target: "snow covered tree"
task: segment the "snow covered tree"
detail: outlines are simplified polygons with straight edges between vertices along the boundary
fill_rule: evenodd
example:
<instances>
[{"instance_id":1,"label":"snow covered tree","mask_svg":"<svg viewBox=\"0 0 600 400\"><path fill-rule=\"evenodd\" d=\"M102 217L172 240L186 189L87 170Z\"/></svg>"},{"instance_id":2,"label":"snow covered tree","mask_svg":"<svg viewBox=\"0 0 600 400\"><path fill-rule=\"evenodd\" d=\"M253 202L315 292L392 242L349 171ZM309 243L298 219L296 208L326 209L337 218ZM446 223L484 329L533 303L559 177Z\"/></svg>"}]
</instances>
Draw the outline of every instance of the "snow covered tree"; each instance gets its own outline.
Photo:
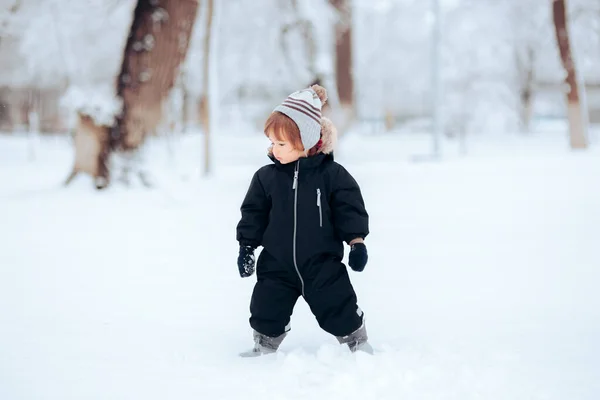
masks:
<instances>
[{"instance_id":1,"label":"snow covered tree","mask_svg":"<svg viewBox=\"0 0 600 400\"><path fill-rule=\"evenodd\" d=\"M353 69L354 74L355 106L358 117L364 121L383 121L387 112L400 120L429 113L430 104L428 97L430 90L430 69L422 66L429 65L430 55L430 46L429 37L431 29L427 19L427 13L430 7L429 2L413 2L409 5L402 2L376 1L354 1L353 25L355 29L353 38L355 55Z\"/></svg>"},{"instance_id":2,"label":"snow covered tree","mask_svg":"<svg viewBox=\"0 0 600 400\"><path fill-rule=\"evenodd\" d=\"M284 13L285 17L282 22L280 34L280 49L286 63L287 68L295 74L300 81L304 79L307 72L309 76L309 80L316 80L318 73L316 69L317 47L317 39L315 36L315 24L308 16L304 15L303 11L297 0L290 0L281 4L282 13ZM294 51L298 45L301 45L302 51ZM297 63L299 55L303 62Z\"/></svg>"},{"instance_id":3,"label":"snow covered tree","mask_svg":"<svg viewBox=\"0 0 600 400\"><path fill-rule=\"evenodd\" d=\"M288 0L279 4L282 18L279 38L281 54L286 67L293 75L297 87L303 86L307 87L316 84L326 87L328 91L328 101L324 109L325 114L339 124L338 128L342 133L348 120L340 106L336 65L337 59L335 50L338 46L336 38L340 29L341 14L331 5L330 0L313 0L309 2L296 0Z\"/></svg>"},{"instance_id":4,"label":"snow covered tree","mask_svg":"<svg viewBox=\"0 0 600 400\"><path fill-rule=\"evenodd\" d=\"M588 144L586 119L584 115L588 111L583 109L580 97L580 91L586 89L580 88L580 82L578 79L575 60L572 53L569 35L567 13L565 0L553 0L552 8L557 44L559 49L561 61L566 73L565 82L568 87L566 96L567 104L567 113L569 124L570 144L573 149L587 148Z\"/></svg>"},{"instance_id":5,"label":"snow covered tree","mask_svg":"<svg viewBox=\"0 0 600 400\"><path fill-rule=\"evenodd\" d=\"M341 104L365 121L374 121L379 130L387 116L392 123L431 115L431 1L403 0L300 0L212 1L214 8L220 8L217 54L207 50L212 37L207 22L208 1L198 2L195 22L184 64L176 68L176 90L170 90L170 106L159 107L150 91L156 76L166 79L166 87L155 92L160 99L169 86L167 76L146 65L157 48L161 36L174 16L163 24L161 12L154 13L159 32L129 42L131 71L125 72L123 56L138 0L6 0L0 11L0 53L5 56L0 81L24 90L53 90L60 96L65 115L76 116L68 125L76 132L95 132L75 137L79 149L109 148L96 162L74 168L100 177L98 169L109 161L120 161L121 154L134 155L160 114L167 115L156 134L180 130L176 122L185 118L182 104L190 104L187 120L205 122L223 129L256 132L280 98L319 79L329 92L332 118L342 133L350 120L337 105ZM564 74L554 36L552 6L538 0L440 0L444 24L441 69L444 86L445 133L515 132L520 126L526 131L529 120L539 115L562 116L562 96L557 90ZM597 0L569 0L570 42L580 77L599 83L600 39L600 7ZM146 0L149 5L165 9L187 3L162 0ZM201 104L214 105L210 120L198 118ZM164 52L165 68L170 61L178 61ZM213 67L218 75L204 75ZM76 152L76 160L90 158ZM219 89L207 97L213 84ZM585 103L584 91L580 91L580 100ZM123 86L116 90L115 79ZM148 53L146 46L156 47Z\"/></svg>"},{"instance_id":6,"label":"snow covered tree","mask_svg":"<svg viewBox=\"0 0 600 400\"><path fill-rule=\"evenodd\" d=\"M90 132L95 132L96 144L93 149L98 152L95 163L91 164L93 170L80 169L76 163L71 178L80 170L91 173L95 178L96 188L103 188L109 183L110 175L109 155L114 151L125 153L127 160L131 160L147 135L155 130L162 117L163 103L169 94L178 75L180 65L185 58L188 50L191 32L195 22L198 5L197 0L138 0L134 13L130 31L126 44L120 73L118 74L116 88L117 95L122 101L122 109L112 126L95 127L84 130L80 128L89 125L89 120L84 113L80 115L80 123L76 135L83 136ZM76 160L78 152L85 151L91 147L82 145L76 148ZM128 179L128 165L122 171L124 179ZM140 178L146 183L145 178L140 171ZM82 143L76 139L76 144Z\"/></svg>"},{"instance_id":7,"label":"snow covered tree","mask_svg":"<svg viewBox=\"0 0 600 400\"><path fill-rule=\"evenodd\" d=\"M446 134L455 135L477 133L514 131L518 125L518 89L514 59L515 53L515 46L510 34L511 28L510 11L503 2L487 1L469 1L449 11L446 16L444 38L444 62Z\"/></svg>"},{"instance_id":8,"label":"snow covered tree","mask_svg":"<svg viewBox=\"0 0 600 400\"><path fill-rule=\"evenodd\" d=\"M519 127L522 133L529 132L534 110L535 90L535 83L538 78L536 72L538 61L543 56L541 51L551 43L544 26L548 26L548 14L547 5L534 0L524 0L514 1L507 3L510 26L510 41L513 47L514 53L515 82L514 89L518 96L518 105Z\"/></svg>"}]
</instances>

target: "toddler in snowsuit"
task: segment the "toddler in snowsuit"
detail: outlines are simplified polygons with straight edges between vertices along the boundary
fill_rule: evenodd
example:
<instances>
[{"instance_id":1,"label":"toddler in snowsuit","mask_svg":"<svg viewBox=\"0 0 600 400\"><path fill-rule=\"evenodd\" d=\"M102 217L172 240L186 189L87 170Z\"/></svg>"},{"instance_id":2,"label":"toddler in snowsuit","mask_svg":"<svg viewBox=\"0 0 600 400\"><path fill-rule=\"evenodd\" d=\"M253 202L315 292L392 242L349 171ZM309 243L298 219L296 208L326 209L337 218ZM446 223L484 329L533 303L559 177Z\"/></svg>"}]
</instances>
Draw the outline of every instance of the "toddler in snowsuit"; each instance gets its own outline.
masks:
<instances>
[{"instance_id":1,"label":"toddler in snowsuit","mask_svg":"<svg viewBox=\"0 0 600 400\"><path fill-rule=\"evenodd\" d=\"M357 297L350 281L346 267L342 262L345 241L350 245L349 266L356 271L363 271L368 259L364 238L368 235L368 216L358 184L342 166L334 161L332 153L337 134L332 122L321 116L321 110L327 98L326 90L316 84L309 88L292 93L282 104L276 107L265 124L265 133L273 143L268 153L273 163L260 168L254 175L241 207L241 215L236 234L239 245L238 267L241 277L251 276L255 269L254 250L261 245L263 249L256 264L257 280L250 303L250 324L254 331L255 348L241 355L250 356L276 352L290 328L290 318L298 297L303 296L322 329L335 336L341 344L347 344L351 351L362 350L372 353L372 347L368 344L363 313L357 304Z\"/></svg>"}]
</instances>

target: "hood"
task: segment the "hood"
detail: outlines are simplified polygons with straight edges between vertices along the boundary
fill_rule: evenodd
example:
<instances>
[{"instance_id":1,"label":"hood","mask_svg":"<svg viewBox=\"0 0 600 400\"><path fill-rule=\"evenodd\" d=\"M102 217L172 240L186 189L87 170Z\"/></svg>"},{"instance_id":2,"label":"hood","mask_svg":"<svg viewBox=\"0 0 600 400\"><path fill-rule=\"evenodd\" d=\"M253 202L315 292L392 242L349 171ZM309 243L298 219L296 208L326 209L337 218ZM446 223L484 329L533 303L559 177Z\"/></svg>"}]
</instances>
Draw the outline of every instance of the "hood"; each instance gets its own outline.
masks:
<instances>
[{"instance_id":1,"label":"hood","mask_svg":"<svg viewBox=\"0 0 600 400\"><path fill-rule=\"evenodd\" d=\"M322 145L318 153L329 154L333 153L335 147L337 143L338 134L337 130L332 121L327 118L323 117L321 119L321 135Z\"/></svg>"}]
</instances>

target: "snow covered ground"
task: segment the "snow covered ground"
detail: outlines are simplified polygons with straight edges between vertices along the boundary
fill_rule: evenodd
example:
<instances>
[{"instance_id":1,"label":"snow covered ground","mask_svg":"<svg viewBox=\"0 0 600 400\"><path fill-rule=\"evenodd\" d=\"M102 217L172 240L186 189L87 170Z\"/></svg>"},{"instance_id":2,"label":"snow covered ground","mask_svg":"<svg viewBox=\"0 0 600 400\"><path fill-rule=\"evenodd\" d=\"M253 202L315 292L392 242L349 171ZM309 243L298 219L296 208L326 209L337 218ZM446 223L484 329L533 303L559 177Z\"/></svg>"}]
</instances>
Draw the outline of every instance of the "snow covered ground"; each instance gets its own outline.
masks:
<instances>
[{"instance_id":1,"label":"snow covered ground","mask_svg":"<svg viewBox=\"0 0 600 400\"><path fill-rule=\"evenodd\" d=\"M305 303L299 300L292 322L292 330L277 356L241 360L236 354L252 345L247 308L255 277L242 281L237 274L235 231L241 200L254 170L265 162L266 139L258 135L223 135L214 143L215 171L211 178L201 177L202 150L200 137L189 137L176 144L176 159L169 159L163 143L152 143L148 150L157 189L113 187L103 193L92 190L89 178L79 178L68 189L59 186L71 167L72 153L67 138L42 139L34 162L29 161L26 139L0 135L0 400L139 399L415 399L590 400L600 398L600 152L597 146L586 152L569 152L565 137L552 133L527 137L509 136L470 140L468 157L458 157L456 144L446 145L443 162L412 162L410 157L428 152L428 139L404 135L349 136L339 144L338 158L360 181L371 217L370 260L364 273L351 273L377 355L351 354L319 328Z\"/></svg>"}]
</instances>

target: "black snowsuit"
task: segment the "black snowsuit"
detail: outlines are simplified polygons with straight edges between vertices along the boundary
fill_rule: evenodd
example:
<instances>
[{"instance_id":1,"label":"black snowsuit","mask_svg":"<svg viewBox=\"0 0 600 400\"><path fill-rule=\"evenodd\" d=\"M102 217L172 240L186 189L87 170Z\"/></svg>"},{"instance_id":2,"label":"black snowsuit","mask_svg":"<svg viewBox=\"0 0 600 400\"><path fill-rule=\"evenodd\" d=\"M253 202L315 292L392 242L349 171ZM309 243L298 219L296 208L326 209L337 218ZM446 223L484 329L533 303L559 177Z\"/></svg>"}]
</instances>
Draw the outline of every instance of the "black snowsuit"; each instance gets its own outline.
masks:
<instances>
[{"instance_id":1,"label":"black snowsuit","mask_svg":"<svg viewBox=\"0 0 600 400\"><path fill-rule=\"evenodd\" d=\"M267 336L276 337L287 331L294 306L300 294L304 297L321 328L335 336L345 336L357 330L362 324L363 315L357 304L357 298L342 260L344 252L343 241L348 242L357 237L365 238L368 233L368 216L358 184L344 168L333 160L333 154L319 154L285 165L271 157L274 163L263 167L255 173L241 207L242 216L237 228L237 239L241 245L264 246L257 262L257 279L250 305L250 324L253 329Z\"/></svg>"}]
</instances>

